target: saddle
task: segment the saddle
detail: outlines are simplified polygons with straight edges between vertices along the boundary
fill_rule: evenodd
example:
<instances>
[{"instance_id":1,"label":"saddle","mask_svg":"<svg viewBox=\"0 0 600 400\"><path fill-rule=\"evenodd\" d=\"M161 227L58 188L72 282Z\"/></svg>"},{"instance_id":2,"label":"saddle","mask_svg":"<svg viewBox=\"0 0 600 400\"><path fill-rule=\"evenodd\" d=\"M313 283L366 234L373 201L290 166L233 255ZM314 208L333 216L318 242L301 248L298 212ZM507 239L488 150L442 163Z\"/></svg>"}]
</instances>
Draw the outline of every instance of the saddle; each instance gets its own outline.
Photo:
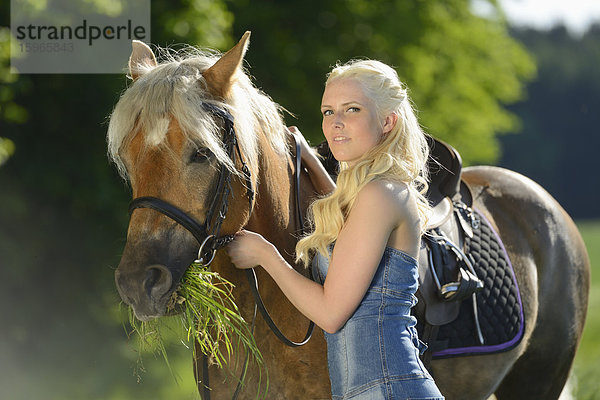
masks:
<instances>
[{"instance_id":1,"label":"saddle","mask_svg":"<svg viewBox=\"0 0 600 400\"><path fill-rule=\"evenodd\" d=\"M469 188L461 179L462 160L459 153L450 145L432 137L427 137L430 153L428 164L430 183L426 196L433 208L426 227L426 233L423 237L421 250L419 256L419 289L417 293L418 302L413 311L418 320L425 325L425 332L422 338L425 342L434 341L439 326L450 323L458 317L462 300L473 297L475 315L477 311L475 294L483 288L483 283L476 275L471 257L462 251L465 236L473 237L473 229L477 229L479 221L475 218L472 208L472 195ZM337 175L338 164L331 154L325 141L317 147L317 151L322 157L323 164L333 178ZM483 342L480 325L476 322L478 341Z\"/></svg>"},{"instance_id":2,"label":"saddle","mask_svg":"<svg viewBox=\"0 0 600 400\"><path fill-rule=\"evenodd\" d=\"M473 354L486 354L508 350L517 345L523 336L524 317L518 287L510 261L498 235L483 215L472 208L473 197L469 188L461 178L462 161L459 154L453 147L439 140L428 138L430 149L428 165L430 172L430 187L426 195L433 207L433 214L427 224L419 257L419 288L417 295L419 301L412 311L417 320L417 329L422 340L428 344L428 350L421 356L427 368L432 359Z\"/></svg>"},{"instance_id":3,"label":"saddle","mask_svg":"<svg viewBox=\"0 0 600 400\"><path fill-rule=\"evenodd\" d=\"M468 187L461 179L462 160L458 152L450 145L429 136L430 156L428 163L430 175L430 185L426 195L433 208L432 214L427 224L419 257L419 266L420 286L417 295L420 301L415 314L422 316L425 323L437 326L446 324L454 320L458 315L461 302L483 288L483 284L476 275L471 257L463 253L465 235L469 237L473 237L473 230L479 227L471 208L472 196Z\"/></svg>"}]
</instances>

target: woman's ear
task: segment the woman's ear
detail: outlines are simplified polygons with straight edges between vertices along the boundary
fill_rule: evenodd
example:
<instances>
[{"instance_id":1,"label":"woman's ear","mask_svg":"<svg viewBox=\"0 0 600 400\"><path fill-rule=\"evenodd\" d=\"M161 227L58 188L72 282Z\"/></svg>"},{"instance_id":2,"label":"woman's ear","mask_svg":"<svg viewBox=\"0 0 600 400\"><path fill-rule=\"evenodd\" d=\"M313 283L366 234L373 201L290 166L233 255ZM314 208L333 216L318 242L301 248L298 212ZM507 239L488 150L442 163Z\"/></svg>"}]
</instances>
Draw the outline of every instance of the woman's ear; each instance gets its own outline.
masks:
<instances>
[{"instance_id":1,"label":"woman's ear","mask_svg":"<svg viewBox=\"0 0 600 400\"><path fill-rule=\"evenodd\" d=\"M383 133L384 135L392 131L394 128L396 124L398 119L398 115L394 112L393 112L386 116L383 122Z\"/></svg>"}]
</instances>

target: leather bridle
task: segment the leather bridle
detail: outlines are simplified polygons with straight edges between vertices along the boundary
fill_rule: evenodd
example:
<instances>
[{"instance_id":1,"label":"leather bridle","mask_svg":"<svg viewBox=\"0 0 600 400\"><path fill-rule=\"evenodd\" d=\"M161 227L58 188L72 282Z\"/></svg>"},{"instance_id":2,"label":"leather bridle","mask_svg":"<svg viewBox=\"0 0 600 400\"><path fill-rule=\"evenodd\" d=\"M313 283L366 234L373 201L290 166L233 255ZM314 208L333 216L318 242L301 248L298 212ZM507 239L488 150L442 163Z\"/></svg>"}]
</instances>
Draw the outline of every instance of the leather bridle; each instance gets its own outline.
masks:
<instances>
[{"instance_id":1,"label":"leather bridle","mask_svg":"<svg viewBox=\"0 0 600 400\"><path fill-rule=\"evenodd\" d=\"M229 195L232 191L231 184L231 178L232 172L223 164L220 169L218 181L210 198L211 204L208 210L204 224L198 223L195 219L179 208L159 198L148 196L135 198L129 205L130 216L136 208L150 208L163 214L181 225L189 231L200 244L197 260L207 267L211 263L217 250L233 240L234 236L230 235L219 236L221 227L227 213L229 202ZM234 127L233 116L226 110L209 103L202 103L203 108L222 120L224 124L223 146L235 165L237 152L242 164L242 172L247 190L247 195L249 202L249 213L251 214L253 209L255 193L253 187L250 170L242 157L235 133Z\"/></svg>"},{"instance_id":2,"label":"leather bridle","mask_svg":"<svg viewBox=\"0 0 600 400\"><path fill-rule=\"evenodd\" d=\"M176 206L156 197L146 196L133 199L128 207L130 216L136 208L149 208L161 213L187 229L194 237L200 245L196 262L209 266L218 250L233 240L234 235L220 235L220 229L228 211L229 197L233 192L231 185L232 172L225 165L221 165L219 178L211 197L211 203L204 224L200 224L192 217ZM249 204L249 215L253 212L255 194L250 171L242 156L236 136L233 117L227 110L210 103L202 103L203 108L222 120L224 125L223 146L235 165L236 161L236 152L239 156ZM272 331L286 346L295 347L302 346L310 340L315 324L311 321L304 339L299 342L294 342L286 337L274 322L266 308L258 290L258 284L254 268L245 270L255 302L254 316L252 323L253 328L257 309L261 314ZM300 189L301 149L300 144L296 141L296 155L295 198L298 221L302 230L304 225L300 208ZM208 386L208 359L204 355L203 359L204 399L210 399L210 390ZM239 384L233 398L239 394L241 386Z\"/></svg>"}]
</instances>

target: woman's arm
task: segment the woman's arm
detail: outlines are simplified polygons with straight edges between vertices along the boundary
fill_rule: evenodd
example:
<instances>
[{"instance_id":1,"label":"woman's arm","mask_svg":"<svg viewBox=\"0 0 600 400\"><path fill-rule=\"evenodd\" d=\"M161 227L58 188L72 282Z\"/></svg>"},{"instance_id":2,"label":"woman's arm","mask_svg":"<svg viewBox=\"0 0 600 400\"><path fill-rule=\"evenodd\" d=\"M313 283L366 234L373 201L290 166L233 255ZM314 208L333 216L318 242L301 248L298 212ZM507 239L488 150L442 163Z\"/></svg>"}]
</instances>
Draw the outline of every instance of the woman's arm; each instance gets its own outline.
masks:
<instances>
[{"instance_id":1,"label":"woman's arm","mask_svg":"<svg viewBox=\"0 0 600 400\"><path fill-rule=\"evenodd\" d=\"M243 269L261 266L268 272L289 300L300 312L313 321L323 329L329 332L332 331L326 313L319 311L324 311L324 290L323 286L307 278L296 271L285 260L274 246L260 235L256 233L244 230L236 233L234 240L227 247L228 254L237 268Z\"/></svg>"},{"instance_id":2,"label":"woman's arm","mask_svg":"<svg viewBox=\"0 0 600 400\"><path fill-rule=\"evenodd\" d=\"M355 311L369 287L391 233L399 224L402 216L398 206L397 194L382 182L371 182L362 189L348 218L335 244L326 279L323 285L314 282L295 271L283 258L274 246L259 235L248 231L243 231L237 234L235 239L228 247L228 252L235 265L239 268L249 268L260 265L267 271L298 310L326 331L333 333L340 329Z\"/></svg>"},{"instance_id":3,"label":"woman's arm","mask_svg":"<svg viewBox=\"0 0 600 400\"><path fill-rule=\"evenodd\" d=\"M329 194L335 190L336 186L329 174L315 154L314 150L309 146L301 132L294 125L287 128L291 134L294 135L301 147L301 159L303 164L307 169L309 173L309 176L313 185L320 195L325 195Z\"/></svg>"}]
</instances>

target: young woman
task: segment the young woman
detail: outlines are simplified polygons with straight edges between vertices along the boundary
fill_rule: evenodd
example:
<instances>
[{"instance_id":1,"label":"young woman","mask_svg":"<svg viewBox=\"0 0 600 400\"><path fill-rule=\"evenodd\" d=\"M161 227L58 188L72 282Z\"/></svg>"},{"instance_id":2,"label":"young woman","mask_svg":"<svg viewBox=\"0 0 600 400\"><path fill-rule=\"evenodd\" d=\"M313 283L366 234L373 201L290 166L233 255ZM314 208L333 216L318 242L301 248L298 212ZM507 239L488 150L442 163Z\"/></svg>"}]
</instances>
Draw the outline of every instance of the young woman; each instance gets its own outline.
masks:
<instances>
[{"instance_id":1,"label":"young woman","mask_svg":"<svg viewBox=\"0 0 600 400\"><path fill-rule=\"evenodd\" d=\"M361 60L338 66L329 74L322 99L323 131L333 155L341 163L336 185L331 181L317 158L309 151L303 159L315 184L323 194L331 193L313 203L309 211L314 231L299 241L296 248L297 261L310 264L323 284L309 280L295 271L283 258L274 246L256 233L242 230L228 247L229 256L238 268L249 268L260 265L268 272L295 306L324 330L328 346L328 362L333 399L439 399L443 397L418 357L424 345L419 341L410 309L416 304L415 292L418 286L417 256L429 206L422 194L426 189L428 145L414 113L406 90L392 68L378 61Z\"/></svg>"}]
</instances>

